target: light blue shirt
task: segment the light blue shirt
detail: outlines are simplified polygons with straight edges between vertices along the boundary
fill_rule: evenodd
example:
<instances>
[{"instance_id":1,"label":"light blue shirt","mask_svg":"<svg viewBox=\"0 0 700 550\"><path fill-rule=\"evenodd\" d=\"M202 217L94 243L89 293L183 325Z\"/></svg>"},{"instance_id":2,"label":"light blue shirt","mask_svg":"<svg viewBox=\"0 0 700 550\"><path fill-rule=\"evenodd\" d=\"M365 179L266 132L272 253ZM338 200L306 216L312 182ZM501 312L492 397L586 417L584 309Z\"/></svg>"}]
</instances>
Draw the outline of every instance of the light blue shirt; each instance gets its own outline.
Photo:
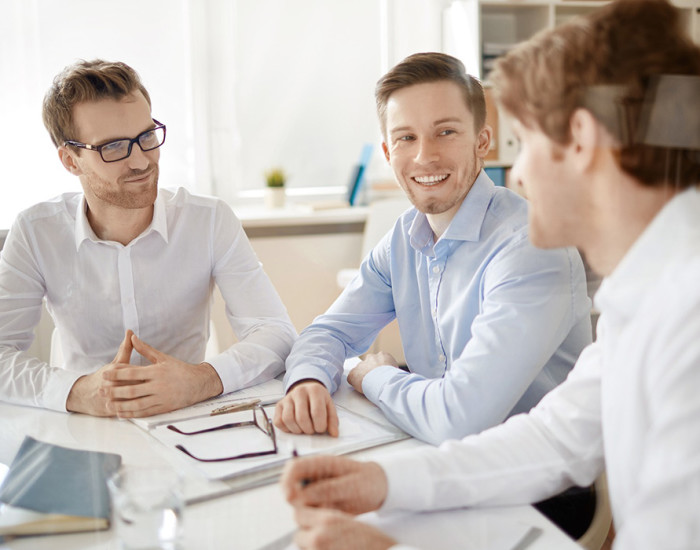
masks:
<instances>
[{"instance_id":1,"label":"light blue shirt","mask_svg":"<svg viewBox=\"0 0 700 550\"><path fill-rule=\"evenodd\" d=\"M475 433L502 422L507 416L529 410L550 390L564 380L583 348L591 342L590 305L582 260L575 249L539 250L529 244L527 232L527 202L513 192L495 185L482 171L443 236L435 243L426 216L415 209L408 210L362 263L360 273L329 309L302 332L286 362L286 388L303 379L318 379L333 393L340 383L345 359L365 353L383 327L397 317L409 373L386 365L372 370L363 380L363 392L390 420L409 434L434 444Z\"/></svg>"}]
</instances>

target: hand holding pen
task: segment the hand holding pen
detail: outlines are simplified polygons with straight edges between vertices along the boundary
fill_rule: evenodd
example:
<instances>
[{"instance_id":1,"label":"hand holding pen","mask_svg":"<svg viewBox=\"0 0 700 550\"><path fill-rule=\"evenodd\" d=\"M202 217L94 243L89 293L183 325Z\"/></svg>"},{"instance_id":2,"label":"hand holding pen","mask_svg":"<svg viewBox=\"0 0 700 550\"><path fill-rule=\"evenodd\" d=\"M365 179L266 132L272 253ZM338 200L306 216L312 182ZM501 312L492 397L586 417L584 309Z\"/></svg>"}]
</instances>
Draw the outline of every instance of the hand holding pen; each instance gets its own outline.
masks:
<instances>
[{"instance_id":1,"label":"hand holding pen","mask_svg":"<svg viewBox=\"0 0 700 550\"><path fill-rule=\"evenodd\" d=\"M308 478L302 478L299 482L300 485L302 489L303 488L310 484L311 482L312 481ZM299 455L296 449L297 448L294 448L292 453L292 457L296 459L297 457L298 459Z\"/></svg>"},{"instance_id":2,"label":"hand holding pen","mask_svg":"<svg viewBox=\"0 0 700 550\"><path fill-rule=\"evenodd\" d=\"M281 484L287 500L294 506L305 506L333 508L353 514L359 514L378 509L385 500L387 492L387 479L381 467L373 462L360 462L343 457L329 456L315 456L288 460L282 475Z\"/></svg>"}]
</instances>

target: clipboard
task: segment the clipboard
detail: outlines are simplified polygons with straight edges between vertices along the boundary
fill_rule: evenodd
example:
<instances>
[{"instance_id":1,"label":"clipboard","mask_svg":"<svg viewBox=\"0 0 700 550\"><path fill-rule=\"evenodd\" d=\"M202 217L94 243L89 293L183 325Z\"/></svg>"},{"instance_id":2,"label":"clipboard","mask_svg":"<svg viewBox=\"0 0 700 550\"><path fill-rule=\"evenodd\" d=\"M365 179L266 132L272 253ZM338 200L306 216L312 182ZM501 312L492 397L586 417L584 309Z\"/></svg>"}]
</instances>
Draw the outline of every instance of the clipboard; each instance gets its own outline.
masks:
<instances>
[{"instance_id":1,"label":"clipboard","mask_svg":"<svg viewBox=\"0 0 700 550\"><path fill-rule=\"evenodd\" d=\"M360 360L353 358L346 360L344 373L339 389L332 395L339 417L340 436L336 439L326 435L295 435L276 430L278 453L266 457L238 460L216 464L197 462L174 447L182 441L166 426L171 423L186 429L189 422L209 424L234 422L238 412L221 416L211 416L211 412L218 407L258 398L272 419L274 406L265 404L267 398L275 402L284 395L283 383L279 380L271 380L262 384L223 396L177 411L144 419L134 419L144 427L149 423L148 433L161 442L170 462L202 474L196 479L190 479L185 488L185 501L189 505L229 495L248 489L273 483L277 481L287 460L291 458L295 448L300 456L316 454L345 454L411 438L404 431L390 423L378 407L353 389L346 381L347 372Z\"/></svg>"},{"instance_id":2,"label":"clipboard","mask_svg":"<svg viewBox=\"0 0 700 550\"><path fill-rule=\"evenodd\" d=\"M217 462L202 462L192 458L177 449L177 445L183 445L195 455L210 458L231 456L242 453L265 450L270 444L269 439L254 427L210 432L192 436L181 435L164 424L157 425L150 431L151 435L160 441L178 457L178 461L184 462L209 480L229 480L267 472L275 479L285 462L291 458L295 449L302 456L318 454L344 454L408 438L408 434L388 423L378 423L374 420L336 404L339 420L339 438L323 434L292 434L276 430L278 452L274 455ZM194 431L247 420L251 411L240 411L222 416L211 416L186 419L172 424L184 431ZM274 413L274 406L266 406L266 411L271 418ZM258 479L268 477L258 475Z\"/></svg>"}]
</instances>

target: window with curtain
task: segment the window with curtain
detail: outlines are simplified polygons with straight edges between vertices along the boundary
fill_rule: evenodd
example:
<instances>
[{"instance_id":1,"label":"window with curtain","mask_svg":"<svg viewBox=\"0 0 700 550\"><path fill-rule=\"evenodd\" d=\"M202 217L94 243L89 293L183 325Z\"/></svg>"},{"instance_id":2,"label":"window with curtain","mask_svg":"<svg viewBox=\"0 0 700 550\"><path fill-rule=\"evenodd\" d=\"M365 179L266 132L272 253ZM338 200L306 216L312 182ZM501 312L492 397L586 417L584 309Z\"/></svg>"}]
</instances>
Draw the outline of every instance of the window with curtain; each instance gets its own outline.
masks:
<instances>
[{"instance_id":1,"label":"window with curtain","mask_svg":"<svg viewBox=\"0 0 700 550\"><path fill-rule=\"evenodd\" d=\"M197 30L204 34L198 42L208 46L197 53L195 86L207 82L197 90L209 121L207 152L210 156L211 176L218 195L232 202L247 191L263 189L265 171L278 167L288 175L288 188L322 188L346 186L365 142L378 142L379 133L375 115L373 93L375 83L381 75L381 0L355 0L351 2L331 2L323 0L210 0L199 5Z\"/></svg>"}]
</instances>

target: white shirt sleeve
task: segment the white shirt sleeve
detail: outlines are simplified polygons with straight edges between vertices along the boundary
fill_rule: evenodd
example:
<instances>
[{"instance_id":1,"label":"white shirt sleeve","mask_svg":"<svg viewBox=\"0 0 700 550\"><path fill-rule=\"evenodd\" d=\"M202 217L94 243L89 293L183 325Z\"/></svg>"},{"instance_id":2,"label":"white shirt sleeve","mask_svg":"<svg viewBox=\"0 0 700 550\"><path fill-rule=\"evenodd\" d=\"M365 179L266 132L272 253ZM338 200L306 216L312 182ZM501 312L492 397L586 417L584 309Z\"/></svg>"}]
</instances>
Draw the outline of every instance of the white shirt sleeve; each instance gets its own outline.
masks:
<instances>
[{"instance_id":1,"label":"white shirt sleeve","mask_svg":"<svg viewBox=\"0 0 700 550\"><path fill-rule=\"evenodd\" d=\"M388 456L378 461L385 471L388 479L388 494L382 509L433 510L479 505L521 504L534 502L549 497L574 484L584 486L593 482L603 469L603 450L600 417L600 374L599 353L596 344L591 344L581 355L577 364L565 382L547 395L531 413L514 416L505 423L480 434L446 442L438 448L426 448Z\"/></svg>"},{"instance_id":2,"label":"white shirt sleeve","mask_svg":"<svg viewBox=\"0 0 700 550\"><path fill-rule=\"evenodd\" d=\"M65 404L71 388L82 373L52 367L27 353L34 338L34 330L40 320L45 289L41 271L32 249L32 241L22 224L16 222L5 242L0 259L0 398L16 403L66 412Z\"/></svg>"},{"instance_id":3,"label":"white shirt sleeve","mask_svg":"<svg viewBox=\"0 0 700 550\"><path fill-rule=\"evenodd\" d=\"M271 378L284 371L284 362L297 335L285 308L275 288L264 271L247 238L239 221L228 206L222 203L218 207L214 232L214 278L226 304L226 315L239 341L219 355L206 360L215 368L224 385L224 393L259 383Z\"/></svg>"}]
</instances>

